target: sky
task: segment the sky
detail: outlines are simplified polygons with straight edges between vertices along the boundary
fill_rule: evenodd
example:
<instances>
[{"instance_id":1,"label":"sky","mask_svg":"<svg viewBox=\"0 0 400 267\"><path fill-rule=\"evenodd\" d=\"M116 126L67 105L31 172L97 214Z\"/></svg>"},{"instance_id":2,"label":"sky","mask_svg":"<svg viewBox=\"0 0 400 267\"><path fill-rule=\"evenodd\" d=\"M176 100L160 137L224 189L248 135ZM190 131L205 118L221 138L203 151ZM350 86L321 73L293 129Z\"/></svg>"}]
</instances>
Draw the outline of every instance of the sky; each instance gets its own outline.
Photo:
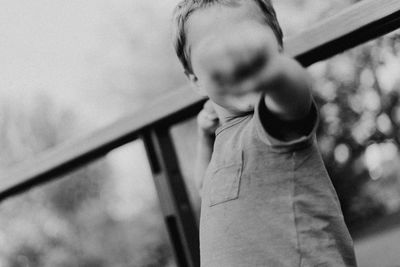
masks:
<instances>
[{"instance_id":1,"label":"sky","mask_svg":"<svg viewBox=\"0 0 400 267\"><path fill-rule=\"evenodd\" d=\"M2 93L18 97L27 98L33 92L43 90L67 102L72 98L77 99L77 94L82 94L82 88L87 80L88 56L87 52L95 47L100 36L96 34L101 14L100 10L93 9L87 4L94 1L74 1L51 1L41 0L37 1L11 0L3 0L1 4L4 8L0 8L0 31L2 38L0 44L1 72L0 87ZM92 3L91 6L97 6Z\"/></svg>"},{"instance_id":2,"label":"sky","mask_svg":"<svg viewBox=\"0 0 400 267\"><path fill-rule=\"evenodd\" d=\"M140 25L140 11L149 7L143 1L77 0L38 0L34 1L26 0L0 0L0 35L2 39L0 43L0 97L21 106L28 104L33 101L35 95L43 93L50 96L59 106L65 106L77 110L84 117L89 117L93 124L106 124L126 110L121 110L118 94L110 91L112 77L107 77L115 68L124 69L130 68L131 50L127 43L128 31L124 33L124 27L146 29L146 25ZM164 12L172 7L171 1L162 1L152 12ZM92 121L96 118L102 117L102 122ZM127 77L116 77L119 81Z\"/></svg>"}]
</instances>

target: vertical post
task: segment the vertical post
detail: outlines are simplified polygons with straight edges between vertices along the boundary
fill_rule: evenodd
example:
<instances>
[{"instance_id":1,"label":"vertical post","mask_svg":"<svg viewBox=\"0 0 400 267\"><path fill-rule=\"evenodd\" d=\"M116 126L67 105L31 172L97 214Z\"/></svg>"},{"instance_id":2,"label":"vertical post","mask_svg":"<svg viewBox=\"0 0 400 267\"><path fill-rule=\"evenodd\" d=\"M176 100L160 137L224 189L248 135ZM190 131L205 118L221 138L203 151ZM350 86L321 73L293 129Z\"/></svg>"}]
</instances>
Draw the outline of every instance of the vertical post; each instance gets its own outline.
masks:
<instances>
[{"instance_id":1,"label":"vertical post","mask_svg":"<svg viewBox=\"0 0 400 267\"><path fill-rule=\"evenodd\" d=\"M172 245L174 249L175 256L178 266L183 267L200 267L199 250L198 225L197 225L192 207L188 197L184 181L179 166L177 157L169 131L169 127L164 127L150 130L144 134L143 138L150 164L161 207Z\"/></svg>"}]
</instances>

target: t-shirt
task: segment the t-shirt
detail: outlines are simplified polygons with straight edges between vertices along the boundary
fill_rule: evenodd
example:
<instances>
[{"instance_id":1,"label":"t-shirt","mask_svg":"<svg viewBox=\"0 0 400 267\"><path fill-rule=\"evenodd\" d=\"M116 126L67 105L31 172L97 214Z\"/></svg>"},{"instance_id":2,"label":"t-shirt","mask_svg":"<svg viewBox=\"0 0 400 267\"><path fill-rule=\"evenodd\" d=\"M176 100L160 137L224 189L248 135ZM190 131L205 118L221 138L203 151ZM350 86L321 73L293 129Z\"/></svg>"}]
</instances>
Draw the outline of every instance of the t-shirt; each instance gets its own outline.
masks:
<instances>
[{"instance_id":1,"label":"t-shirt","mask_svg":"<svg viewBox=\"0 0 400 267\"><path fill-rule=\"evenodd\" d=\"M283 141L273 136L273 117L266 108L262 97L253 113L232 120L217 130L212 158L206 173L203 187L200 226L201 267L249 267L260 266L277 267L356 266L353 244L344 220L337 196L325 168L316 144L315 132L318 122L318 112L314 102L304 127L304 136L291 141Z\"/></svg>"}]
</instances>

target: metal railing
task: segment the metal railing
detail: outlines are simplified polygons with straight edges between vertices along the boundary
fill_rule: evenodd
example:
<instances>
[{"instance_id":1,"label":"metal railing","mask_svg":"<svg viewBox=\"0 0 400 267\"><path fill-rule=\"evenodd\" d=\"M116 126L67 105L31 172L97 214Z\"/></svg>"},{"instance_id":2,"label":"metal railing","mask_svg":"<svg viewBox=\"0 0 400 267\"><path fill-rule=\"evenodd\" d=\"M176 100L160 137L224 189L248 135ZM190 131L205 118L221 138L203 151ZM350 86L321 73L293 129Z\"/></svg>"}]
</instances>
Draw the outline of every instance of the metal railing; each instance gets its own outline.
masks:
<instances>
[{"instance_id":1,"label":"metal railing","mask_svg":"<svg viewBox=\"0 0 400 267\"><path fill-rule=\"evenodd\" d=\"M195 95L188 88L181 88L159 99L132 115L122 119L84 138L58 147L14 168L0 178L0 202L12 196L20 194L29 189L50 181L58 179L63 175L105 155L112 150L140 138L144 142L154 179L155 184L176 260L179 266L199 267L199 251L198 228L185 186L170 133L171 126L194 116L199 112L205 99ZM322 22L317 24L296 36L285 40L286 52L297 59L303 66L307 66L390 32L400 27L400 0L365 0L351 6L346 10Z\"/></svg>"}]
</instances>

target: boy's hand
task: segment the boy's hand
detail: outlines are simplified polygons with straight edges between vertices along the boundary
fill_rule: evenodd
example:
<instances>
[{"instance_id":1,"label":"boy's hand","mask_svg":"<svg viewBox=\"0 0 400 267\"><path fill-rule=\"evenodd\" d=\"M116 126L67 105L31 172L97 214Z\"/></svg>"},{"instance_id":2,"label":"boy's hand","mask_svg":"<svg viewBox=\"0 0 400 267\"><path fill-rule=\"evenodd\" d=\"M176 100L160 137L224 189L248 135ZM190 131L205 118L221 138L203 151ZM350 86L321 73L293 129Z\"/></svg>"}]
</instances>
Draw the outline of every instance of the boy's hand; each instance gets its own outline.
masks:
<instances>
[{"instance_id":1,"label":"boy's hand","mask_svg":"<svg viewBox=\"0 0 400 267\"><path fill-rule=\"evenodd\" d=\"M208 39L198 46L197 51L193 55L193 69L212 100L221 106L234 113L239 114L253 110L261 92L266 94L266 103L270 109L285 118L292 119L292 113L296 116L299 112L297 105L302 106L302 94L306 92L306 98L309 85L307 75L301 66L292 59L281 54L274 34L269 27L255 23L245 23L225 31L221 34ZM297 87L301 91L298 96Z\"/></svg>"},{"instance_id":2,"label":"boy's hand","mask_svg":"<svg viewBox=\"0 0 400 267\"><path fill-rule=\"evenodd\" d=\"M268 27L262 26L262 27L255 23L250 25L249 23L223 31L221 35L210 38L199 45L197 53L193 55L194 70L199 79L210 92L207 92L216 103L232 111L245 112L254 108L254 101L258 96L264 81L259 78L269 79L266 77L258 77L267 75L267 69L275 57L279 54L277 41L272 31Z\"/></svg>"},{"instance_id":3,"label":"boy's hand","mask_svg":"<svg viewBox=\"0 0 400 267\"><path fill-rule=\"evenodd\" d=\"M198 127L200 134L203 134L205 136L210 136L210 137L214 135L216 130L219 126L220 125L218 117L216 112L214 109L210 100L208 100L204 105L202 110L200 112L197 117L197 121Z\"/></svg>"},{"instance_id":4,"label":"boy's hand","mask_svg":"<svg viewBox=\"0 0 400 267\"><path fill-rule=\"evenodd\" d=\"M197 117L198 128L199 136L197 146L197 153L195 169L195 176L194 176L198 189L201 190L205 173L211 159L214 144L215 136L215 131L219 125L219 120L212 104L209 99L204 105Z\"/></svg>"}]
</instances>

